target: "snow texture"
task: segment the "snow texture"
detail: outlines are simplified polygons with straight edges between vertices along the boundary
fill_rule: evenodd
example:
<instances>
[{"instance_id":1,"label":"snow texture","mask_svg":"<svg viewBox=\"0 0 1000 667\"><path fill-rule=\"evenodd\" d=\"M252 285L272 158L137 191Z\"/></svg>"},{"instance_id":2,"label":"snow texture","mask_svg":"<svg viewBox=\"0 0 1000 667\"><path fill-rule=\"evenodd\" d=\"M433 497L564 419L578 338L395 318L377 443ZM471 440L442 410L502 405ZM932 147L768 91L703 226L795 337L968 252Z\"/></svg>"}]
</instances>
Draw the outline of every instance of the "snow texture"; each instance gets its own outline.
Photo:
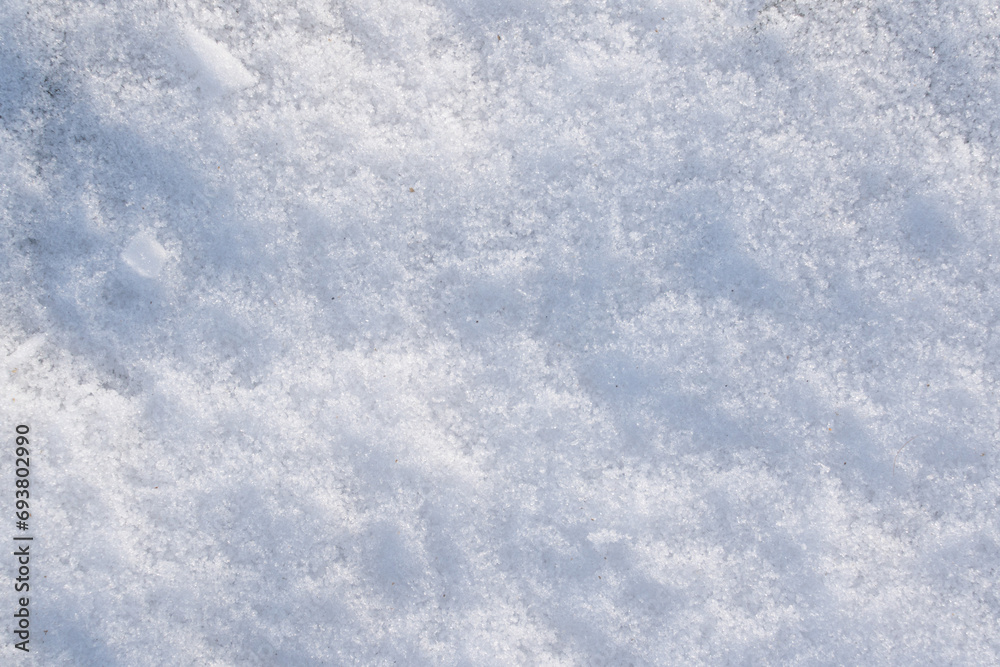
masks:
<instances>
[{"instance_id":1,"label":"snow texture","mask_svg":"<svg viewBox=\"0 0 1000 667\"><path fill-rule=\"evenodd\" d=\"M30 665L823 665L1000 664L1000 484L997 477L1000 269L1000 13L987 0L704 0L492 2L477 0L28 2L0 2L0 413L9 445L19 422L32 428L32 653L15 656L9 632L0 662ZM13 532L13 455L7 454L0 495ZM15 593L7 587L0 613L13 614Z\"/></svg>"}]
</instances>

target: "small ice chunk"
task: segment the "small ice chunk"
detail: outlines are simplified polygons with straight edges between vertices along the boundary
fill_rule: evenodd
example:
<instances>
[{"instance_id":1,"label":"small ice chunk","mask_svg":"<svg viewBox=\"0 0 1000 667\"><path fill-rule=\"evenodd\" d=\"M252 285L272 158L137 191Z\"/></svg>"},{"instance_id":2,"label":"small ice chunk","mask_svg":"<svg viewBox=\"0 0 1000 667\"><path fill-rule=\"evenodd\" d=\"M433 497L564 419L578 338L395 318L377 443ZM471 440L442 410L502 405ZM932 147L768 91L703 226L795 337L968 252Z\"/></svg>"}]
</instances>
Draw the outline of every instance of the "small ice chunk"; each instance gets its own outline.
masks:
<instances>
[{"instance_id":1,"label":"small ice chunk","mask_svg":"<svg viewBox=\"0 0 1000 667\"><path fill-rule=\"evenodd\" d=\"M168 256L167 252L148 232L141 232L133 237L123 252L122 257L129 266L138 274L148 278L155 278L159 275Z\"/></svg>"},{"instance_id":2,"label":"small ice chunk","mask_svg":"<svg viewBox=\"0 0 1000 667\"><path fill-rule=\"evenodd\" d=\"M222 44L192 29L185 29L184 36L190 51L186 59L189 66L200 74L202 81L211 92L217 93L230 90L237 90L249 87L255 83L254 75Z\"/></svg>"}]
</instances>

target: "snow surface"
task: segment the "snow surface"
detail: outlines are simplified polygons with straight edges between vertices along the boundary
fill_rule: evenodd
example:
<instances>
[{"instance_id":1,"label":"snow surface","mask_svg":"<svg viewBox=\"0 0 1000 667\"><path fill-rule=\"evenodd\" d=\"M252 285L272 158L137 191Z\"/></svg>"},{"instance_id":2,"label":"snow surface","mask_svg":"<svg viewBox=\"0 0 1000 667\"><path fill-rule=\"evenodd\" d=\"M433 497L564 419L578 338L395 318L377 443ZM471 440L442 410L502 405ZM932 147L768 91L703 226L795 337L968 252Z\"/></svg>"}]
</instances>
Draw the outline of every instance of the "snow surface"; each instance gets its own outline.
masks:
<instances>
[{"instance_id":1,"label":"snow surface","mask_svg":"<svg viewBox=\"0 0 1000 667\"><path fill-rule=\"evenodd\" d=\"M0 2L0 340L2 421L9 443L19 422L32 429L32 652L21 665L293 665L1000 664L1000 487L997 470L1000 285L1000 14L988 0L725 0L492 2L473 0L40 2ZM7 452L0 497L12 513L13 455ZM13 614L15 593L5 587L0 613Z\"/></svg>"}]
</instances>

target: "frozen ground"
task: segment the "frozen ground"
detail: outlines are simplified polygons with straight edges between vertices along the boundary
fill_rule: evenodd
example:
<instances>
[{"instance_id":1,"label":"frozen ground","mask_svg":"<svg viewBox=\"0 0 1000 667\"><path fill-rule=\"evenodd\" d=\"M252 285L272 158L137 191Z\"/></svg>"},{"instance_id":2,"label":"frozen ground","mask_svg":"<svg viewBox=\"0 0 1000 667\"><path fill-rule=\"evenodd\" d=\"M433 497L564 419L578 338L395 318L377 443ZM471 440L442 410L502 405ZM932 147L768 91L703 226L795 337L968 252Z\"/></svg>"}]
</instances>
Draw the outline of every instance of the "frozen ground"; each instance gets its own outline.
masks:
<instances>
[{"instance_id":1,"label":"frozen ground","mask_svg":"<svg viewBox=\"0 0 1000 667\"><path fill-rule=\"evenodd\" d=\"M997 475L1000 284L1000 16L991 0L548 2L465 0L113 3L4 0L0 5L0 377L3 436L10 444L17 422L32 427L32 651L18 665L295 665L1000 664L1000 486ZM2 462L4 533L13 533L13 453ZM4 583L0 614L13 613L15 593ZM9 615L2 661L13 660Z\"/></svg>"}]
</instances>

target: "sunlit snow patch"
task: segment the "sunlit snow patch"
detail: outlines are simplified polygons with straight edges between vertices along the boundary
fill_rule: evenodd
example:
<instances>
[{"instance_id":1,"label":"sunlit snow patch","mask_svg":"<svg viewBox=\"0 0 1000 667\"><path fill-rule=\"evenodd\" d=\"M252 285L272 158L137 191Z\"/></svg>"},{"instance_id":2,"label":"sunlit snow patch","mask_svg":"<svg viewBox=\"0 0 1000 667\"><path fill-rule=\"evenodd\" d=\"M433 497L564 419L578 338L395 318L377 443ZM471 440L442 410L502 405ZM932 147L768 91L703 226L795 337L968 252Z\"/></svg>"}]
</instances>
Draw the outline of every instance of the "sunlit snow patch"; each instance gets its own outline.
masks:
<instances>
[{"instance_id":1,"label":"sunlit snow patch","mask_svg":"<svg viewBox=\"0 0 1000 667\"><path fill-rule=\"evenodd\" d=\"M155 278L159 275L168 256L167 252L152 236L145 232L141 232L133 237L123 252L122 257L129 266L139 275L149 278Z\"/></svg>"}]
</instances>

